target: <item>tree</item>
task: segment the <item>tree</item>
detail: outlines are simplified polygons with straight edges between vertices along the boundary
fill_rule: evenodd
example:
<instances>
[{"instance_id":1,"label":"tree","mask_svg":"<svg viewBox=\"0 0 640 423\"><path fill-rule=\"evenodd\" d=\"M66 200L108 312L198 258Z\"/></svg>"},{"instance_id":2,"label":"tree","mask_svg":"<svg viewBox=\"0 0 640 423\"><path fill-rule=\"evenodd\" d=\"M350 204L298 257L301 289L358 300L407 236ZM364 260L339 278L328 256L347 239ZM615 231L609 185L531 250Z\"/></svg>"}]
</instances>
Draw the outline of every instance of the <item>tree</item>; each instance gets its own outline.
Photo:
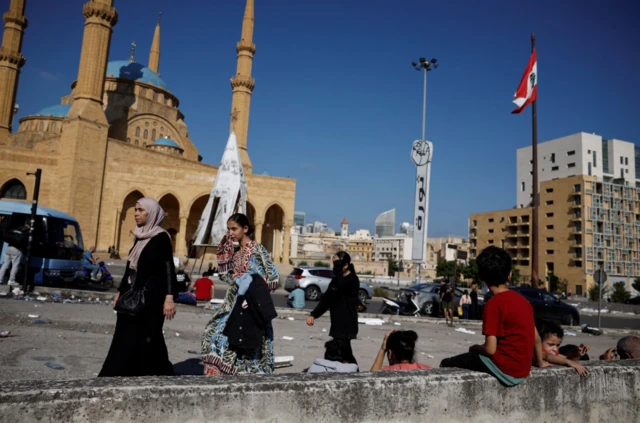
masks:
<instances>
[{"instance_id":1,"label":"tree","mask_svg":"<svg viewBox=\"0 0 640 423\"><path fill-rule=\"evenodd\" d=\"M599 299L599 285L596 283L588 290L589 298L592 301L598 301ZM608 287L604 286L602 288L602 293L603 297L607 294L608 290Z\"/></svg>"},{"instance_id":2,"label":"tree","mask_svg":"<svg viewBox=\"0 0 640 423\"><path fill-rule=\"evenodd\" d=\"M613 291L611 297L611 301L618 303L624 303L630 299L631 295L627 290L624 282L617 282L613 284Z\"/></svg>"},{"instance_id":3,"label":"tree","mask_svg":"<svg viewBox=\"0 0 640 423\"><path fill-rule=\"evenodd\" d=\"M450 278L453 276L454 270L454 263L449 261L446 261L442 260L437 263L436 270L436 276L439 277Z\"/></svg>"},{"instance_id":4,"label":"tree","mask_svg":"<svg viewBox=\"0 0 640 423\"><path fill-rule=\"evenodd\" d=\"M465 279L471 279L474 283L478 284L479 282L479 276L478 274L479 272L476 260L472 259L473 260L469 260L469 264L462 267L462 274Z\"/></svg>"},{"instance_id":5,"label":"tree","mask_svg":"<svg viewBox=\"0 0 640 423\"><path fill-rule=\"evenodd\" d=\"M317 261L314 263L314 267L329 267L329 264L325 262L321 261Z\"/></svg>"},{"instance_id":6,"label":"tree","mask_svg":"<svg viewBox=\"0 0 640 423\"><path fill-rule=\"evenodd\" d=\"M559 277L552 273L551 272L548 276L549 288L549 292L554 293L563 292L562 288L563 282ZM566 284L565 287L566 289Z\"/></svg>"},{"instance_id":7,"label":"tree","mask_svg":"<svg viewBox=\"0 0 640 423\"><path fill-rule=\"evenodd\" d=\"M308 266L308 262L304 261L302 261L297 265L300 266Z\"/></svg>"},{"instance_id":8,"label":"tree","mask_svg":"<svg viewBox=\"0 0 640 423\"><path fill-rule=\"evenodd\" d=\"M566 293L567 292L568 284L568 280L564 278L560 279L559 279L557 284L558 292L562 293Z\"/></svg>"},{"instance_id":9,"label":"tree","mask_svg":"<svg viewBox=\"0 0 640 423\"><path fill-rule=\"evenodd\" d=\"M393 276L396 274L394 273L398 271L398 264L393 258L389 258L388 261L388 276Z\"/></svg>"},{"instance_id":10,"label":"tree","mask_svg":"<svg viewBox=\"0 0 640 423\"><path fill-rule=\"evenodd\" d=\"M636 277L632 284L633 289L634 289L638 292L640 292L640 277L637 278Z\"/></svg>"},{"instance_id":11,"label":"tree","mask_svg":"<svg viewBox=\"0 0 640 423\"><path fill-rule=\"evenodd\" d=\"M521 276L520 274L520 270L514 266L512 264L512 270L511 268L512 273L511 282L512 285L516 285L519 284Z\"/></svg>"}]
</instances>

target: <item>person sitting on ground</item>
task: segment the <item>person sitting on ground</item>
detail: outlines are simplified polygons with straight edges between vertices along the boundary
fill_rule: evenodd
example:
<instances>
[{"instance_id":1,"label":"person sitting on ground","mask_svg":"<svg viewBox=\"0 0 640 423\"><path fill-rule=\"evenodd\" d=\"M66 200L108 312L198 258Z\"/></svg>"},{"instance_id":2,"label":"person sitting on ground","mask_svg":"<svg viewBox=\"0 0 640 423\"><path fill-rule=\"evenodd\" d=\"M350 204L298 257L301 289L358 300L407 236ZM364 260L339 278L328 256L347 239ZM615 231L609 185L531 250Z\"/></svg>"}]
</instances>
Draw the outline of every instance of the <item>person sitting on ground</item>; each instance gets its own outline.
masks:
<instances>
[{"instance_id":1,"label":"person sitting on ground","mask_svg":"<svg viewBox=\"0 0 640 423\"><path fill-rule=\"evenodd\" d=\"M84 253L83 268L92 271L91 280L96 281L97 279L97 275L100 268L97 264L99 259L92 256L96 249L93 245Z\"/></svg>"},{"instance_id":2,"label":"person sitting on ground","mask_svg":"<svg viewBox=\"0 0 640 423\"><path fill-rule=\"evenodd\" d=\"M209 301L214 297L215 287L213 281L208 277L203 277L196 280L194 284L195 296L197 301Z\"/></svg>"},{"instance_id":3,"label":"person sitting on ground","mask_svg":"<svg viewBox=\"0 0 640 423\"><path fill-rule=\"evenodd\" d=\"M201 275L204 277L209 277L214 275L213 263L211 262L208 263L208 269Z\"/></svg>"},{"instance_id":4,"label":"person sitting on ground","mask_svg":"<svg viewBox=\"0 0 640 423\"><path fill-rule=\"evenodd\" d=\"M489 288L494 296L484 305L483 318L483 334L485 338L484 344L471 346L468 353L444 359L439 367L455 367L492 374L505 386L514 386L520 383L529 375L535 348L536 365L544 367L549 365L542 360L540 346L536 341L536 332L532 306L524 297L508 288L511 279L512 258L506 251L493 245L484 249L476 259L480 278Z\"/></svg>"},{"instance_id":5,"label":"person sitting on ground","mask_svg":"<svg viewBox=\"0 0 640 423\"><path fill-rule=\"evenodd\" d=\"M617 355L621 360L628 359L640 359L640 336L634 335L630 335L622 338L618 341L616 347L608 349L605 353L600 356L600 360L615 360Z\"/></svg>"},{"instance_id":6,"label":"person sitting on ground","mask_svg":"<svg viewBox=\"0 0 640 423\"><path fill-rule=\"evenodd\" d=\"M418 370L428 370L432 367L414 361L415 347L418 337L416 331L399 331L393 330L385 335L380 349L370 371L381 371ZM383 367L385 354L390 365Z\"/></svg>"},{"instance_id":7,"label":"person sitting on ground","mask_svg":"<svg viewBox=\"0 0 640 423\"><path fill-rule=\"evenodd\" d=\"M304 309L306 305L305 300L305 290L301 289L299 284L296 283L295 288L288 296L287 306L290 308L299 309Z\"/></svg>"},{"instance_id":8,"label":"person sitting on ground","mask_svg":"<svg viewBox=\"0 0 640 423\"><path fill-rule=\"evenodd\" d=\"M177 285L178 296L176 300L177 303L188 304L193 305L197 304L195 294L189 292L191 281L189 275L185 272L185 268L184 264L176 271Z\"/></svg>"},{"instance_id":9,"label":"person sitting on ground","mask_svg":"<svg viewBox=\"0 0 640 423\"><path fill-rule=\"evenodd\" d=\"M565 356L559 353L559 348L565 333L562 328L554 322L543 320L535 320L536 328L540 337L542 344L543 359L552 364L560 365L574 368L579 375L583 377L588 375L587 370L580 364L576 361L570 360Z\"/></svg>"},{"instance_id":10,"label":"person sitting on ground","mask_svg":"<svg viewBox=\"0 0 640 423\"><path fill-rule=\"evenodd\" d=\"M350 343L340 339L333 339L325 343L325 350L324 359L315 359L312 366L306 371L309 373L316 373L333 372L342 373L357 372L359 371L357 362L354 357Z\"/></svg>"},{"instance_id":11,"label":"person sitting on ground","mask_svg":"<svg viewBox=\"0 0 640 423\"><path fill-rule=\"evenodd\" d=\"M590 349L589 345L580 344L579 346L571 344L561 346L558 350L559 354L564 355L567 359L575 361L587 361L590 359L588 353Z\"/></svg>"}]
</instances>

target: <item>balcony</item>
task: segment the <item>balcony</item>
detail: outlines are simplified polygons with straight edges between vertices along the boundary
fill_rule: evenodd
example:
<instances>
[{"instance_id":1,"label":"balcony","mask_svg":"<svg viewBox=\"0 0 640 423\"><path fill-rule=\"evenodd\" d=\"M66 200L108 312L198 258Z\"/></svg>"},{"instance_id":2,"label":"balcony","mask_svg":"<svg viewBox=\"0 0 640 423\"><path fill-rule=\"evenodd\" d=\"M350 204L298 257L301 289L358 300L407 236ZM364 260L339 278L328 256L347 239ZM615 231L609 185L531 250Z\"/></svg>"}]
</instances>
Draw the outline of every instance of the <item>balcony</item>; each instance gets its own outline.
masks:
<instances>
[{"instance_id":1,"label":"balcony","mask_svg":"<svg viewBox=\"0 0 640 423\"><path fill-rule=\"evenodd\" d=\"M581 213L575 213L571 218L572 221L580 221L582 220L582 216Z\"/></svg>"},{"instance_id":2,"label":"balcony","mask_svg":"<svg viewBox=\"0 0 640 423\"><path fill-rule=\"evenodd\" d=\"M582 206L581 202L574 202L571 204L571 208L577 209L581 209L582 207Z\"/></svg>"}]
</instances>

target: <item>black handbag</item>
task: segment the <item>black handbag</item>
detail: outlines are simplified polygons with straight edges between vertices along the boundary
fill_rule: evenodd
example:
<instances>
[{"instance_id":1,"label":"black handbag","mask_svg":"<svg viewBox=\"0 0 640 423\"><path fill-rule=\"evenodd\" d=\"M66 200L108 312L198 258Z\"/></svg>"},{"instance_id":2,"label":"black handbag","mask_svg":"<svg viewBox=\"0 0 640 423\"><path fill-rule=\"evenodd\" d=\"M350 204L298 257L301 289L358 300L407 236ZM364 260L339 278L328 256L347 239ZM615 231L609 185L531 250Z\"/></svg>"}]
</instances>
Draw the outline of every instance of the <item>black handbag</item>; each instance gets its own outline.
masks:
<instances>
[{"instance_id":1,"label":"black handbag","mask_svg":"<svg viewBox=\"0 0 640 423\"><path fill-rule=\"evenodd\" d=\"M131 316L138 316L143 312L145 305L145 299L146 285L140 289L136 285L136 278L135 272L132 276L133 282L132 287L127 291L121 295L119 297L114 307L114 310L119 313L125 314Z\"/></svg>"}]
</instances>

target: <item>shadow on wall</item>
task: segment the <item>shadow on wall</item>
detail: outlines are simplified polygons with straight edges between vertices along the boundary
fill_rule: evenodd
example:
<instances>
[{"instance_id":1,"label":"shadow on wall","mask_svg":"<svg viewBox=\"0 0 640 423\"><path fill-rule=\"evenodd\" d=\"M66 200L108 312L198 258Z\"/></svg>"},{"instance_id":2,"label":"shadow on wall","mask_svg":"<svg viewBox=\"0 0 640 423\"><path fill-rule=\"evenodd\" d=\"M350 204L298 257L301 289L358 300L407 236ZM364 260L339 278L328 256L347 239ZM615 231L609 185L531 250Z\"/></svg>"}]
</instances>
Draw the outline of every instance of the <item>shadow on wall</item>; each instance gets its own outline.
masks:
<instances>
[{"instance_id":1,"label":"shadow on wall","mask_svg":"<svg viewBox=\"0 0 640 423\"><path fill-rule=\"evenodd\" d=\"M143 76L141 71L142 65L135 63L131 63L126 66L121 67L118 75L113 76L124 79L117 83L115 91L107 92L108 102L105 112L109 125L109 137L125 142L127 142L127 136L129 124L129 112L130 108L135 102L135 81ZM133 144L135 140L128 140Z\"/></svg>"}]
</instances>

